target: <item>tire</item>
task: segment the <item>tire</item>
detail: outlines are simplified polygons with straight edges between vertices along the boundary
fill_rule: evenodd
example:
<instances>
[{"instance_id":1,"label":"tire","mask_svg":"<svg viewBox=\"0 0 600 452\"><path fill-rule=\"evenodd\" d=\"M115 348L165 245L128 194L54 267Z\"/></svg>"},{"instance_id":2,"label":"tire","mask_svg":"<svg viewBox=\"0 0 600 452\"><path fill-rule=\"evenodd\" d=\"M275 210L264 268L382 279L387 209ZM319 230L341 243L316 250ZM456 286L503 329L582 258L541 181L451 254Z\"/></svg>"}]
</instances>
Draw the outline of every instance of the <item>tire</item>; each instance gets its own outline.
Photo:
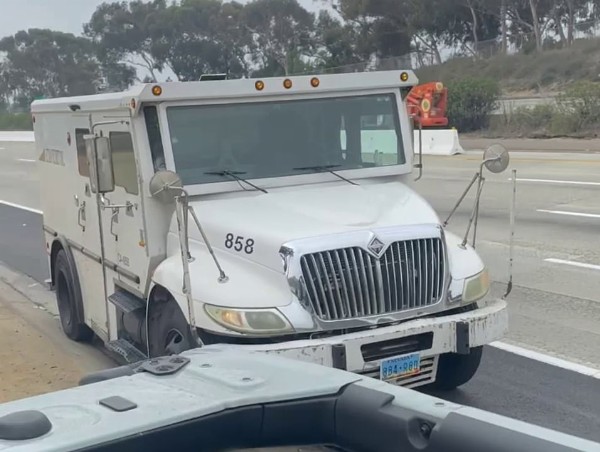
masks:
<instances>
[{"instance_id":1,"label":"tire","mask_svg":"<svg viewBox=\"0 0 600 452\"><path fill-rule=\"evenodd\" d=\"M57 254L54 265L54 275L56 296L60 319L63 331L67 337L74 341L81 342L89 342L93 337L93 331L85 324L83 319L82 298L79 287L75 282L76 275L74 270L70 265L65 251L61 249Z\"/></svg>"},{"instance_id":2,"label":"tire","mask_svg":"<svg viewBox=\"0 0 600 452\"><path fill-rule=\"evenodd\" d=\"M166 301L157 301L154 305L150 307L148 332L149 342L149 356L153 358L175 354L191 349L193 342L188 323L179 306L173 299Z\"/></svg>"},{"instance_id":3,"label":"tire","mask_svg":"<svg viewBox=\"0 0 600 452\"><path fill-rule=\"evenodd\" d=\"M469 355L454 354L452 353L440 355L438 365L436 380L429 388L444 391L452 391L470 381L476 373L480 364L483 352L483 346L471 348Z\"/></svg>"}]
</instances>

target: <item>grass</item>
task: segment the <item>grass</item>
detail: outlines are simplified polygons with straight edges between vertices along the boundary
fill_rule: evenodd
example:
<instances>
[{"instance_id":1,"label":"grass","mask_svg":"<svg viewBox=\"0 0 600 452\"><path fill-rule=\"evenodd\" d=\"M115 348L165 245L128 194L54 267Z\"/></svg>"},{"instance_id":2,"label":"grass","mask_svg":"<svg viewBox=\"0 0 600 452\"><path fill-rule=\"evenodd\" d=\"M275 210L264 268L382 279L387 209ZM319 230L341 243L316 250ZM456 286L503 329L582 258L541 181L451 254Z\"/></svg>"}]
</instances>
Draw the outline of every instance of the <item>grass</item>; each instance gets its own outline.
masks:
<instances>
[{"instance_id":1,"label":"grass","mask_svg":"<svg viewBox=\"0 0 600 452\"><path fill-rule=\"evenodd\" d=\"M29 131L33 130L33 126L30 114L24 113L0 113L0 131Z\"/></svg>"}]
</instances>

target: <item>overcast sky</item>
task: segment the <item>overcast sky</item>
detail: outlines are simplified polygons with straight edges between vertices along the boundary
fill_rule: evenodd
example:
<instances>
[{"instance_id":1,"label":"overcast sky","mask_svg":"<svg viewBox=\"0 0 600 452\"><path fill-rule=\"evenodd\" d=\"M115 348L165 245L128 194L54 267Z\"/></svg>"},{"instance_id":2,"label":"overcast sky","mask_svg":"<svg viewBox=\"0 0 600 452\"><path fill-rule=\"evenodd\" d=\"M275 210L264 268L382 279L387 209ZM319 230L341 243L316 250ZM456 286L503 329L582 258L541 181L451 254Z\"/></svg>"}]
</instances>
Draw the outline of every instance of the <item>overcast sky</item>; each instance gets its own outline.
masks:
<instances>
[{"instance_id":1,"label":"overcast sky","mask_svg":"<svg viewBox=\"0 0 600 452\"><path fill-rule=\"evenodd\" d=\"M0 0L0 38L15 33L20 30L31 28L46 28L78 34L82 34L82 24L88 21L97 6L107 0ZM311 0L298 0L305 8L315 11L319 5L319 1ZM241 0L243 4L249 0Z\"/></svg>"}]
</instances>

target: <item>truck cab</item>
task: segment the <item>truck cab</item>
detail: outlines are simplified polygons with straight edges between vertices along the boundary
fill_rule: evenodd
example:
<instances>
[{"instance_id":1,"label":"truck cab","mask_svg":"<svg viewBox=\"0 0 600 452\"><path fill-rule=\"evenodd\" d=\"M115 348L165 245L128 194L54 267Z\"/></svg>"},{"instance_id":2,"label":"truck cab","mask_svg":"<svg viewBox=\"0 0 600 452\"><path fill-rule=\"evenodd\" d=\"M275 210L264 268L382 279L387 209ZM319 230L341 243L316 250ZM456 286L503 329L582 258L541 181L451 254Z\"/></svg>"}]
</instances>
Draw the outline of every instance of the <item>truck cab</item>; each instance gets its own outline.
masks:
<instances>
[{"instance_id":1,"label":"truck cab","mask_svg":"<svg viewBox=\"0 0 600 452\"><path fill-rule=\"evenodd\" d=\"M87 340L96 335L124 361L131 362L213 344L287 356L366 375L408 387L431 385L451 389L467 382L476 372L484 345L501 338L507 329L506 303L502 300L483 300L490 288L486 267L474 249L446 230L435 211L416 191L414 133L405 98L418 79L410 70L367 73L168 83L138 85L123 93L35 101L32 106L36 144L39 152L44 229L52 278L64 332L74 340Z\"/></svg>"}]
</instances>

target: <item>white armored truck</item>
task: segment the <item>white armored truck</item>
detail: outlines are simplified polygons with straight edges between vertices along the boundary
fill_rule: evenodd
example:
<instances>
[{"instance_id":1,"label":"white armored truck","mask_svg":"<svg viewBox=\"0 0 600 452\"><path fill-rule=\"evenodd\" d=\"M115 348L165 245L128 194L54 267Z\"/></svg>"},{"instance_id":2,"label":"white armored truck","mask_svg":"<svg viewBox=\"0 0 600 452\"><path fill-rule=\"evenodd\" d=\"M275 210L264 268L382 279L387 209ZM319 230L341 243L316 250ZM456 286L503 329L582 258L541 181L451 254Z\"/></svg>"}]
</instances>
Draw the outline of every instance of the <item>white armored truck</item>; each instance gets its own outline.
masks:
<instances>
[{"instance_id":1,"label":"white armored truck","mask_svg":"<svg viewBox=\"0 0 600 452\"><path fill-rule=\"evenodd\" d=\"M378 378L409 388L430 384L449 389L465 383L476 373L484 345L503 337L507 329L506 302L500 299L482 301L490 287L486 266L466 241L446 231L434 210L412 187L415 167L421 170L414 151L414 132L404 99L418 78L410 70L366 73L231 80L213 77L197 81L136 85L127 92L34 101L32 109L40 172L45 241L64 334L78 342L97 336L128 363L216 343L282 355ZM503 154L484 162L505 167Z\"/></svg>"}]
</instances>

